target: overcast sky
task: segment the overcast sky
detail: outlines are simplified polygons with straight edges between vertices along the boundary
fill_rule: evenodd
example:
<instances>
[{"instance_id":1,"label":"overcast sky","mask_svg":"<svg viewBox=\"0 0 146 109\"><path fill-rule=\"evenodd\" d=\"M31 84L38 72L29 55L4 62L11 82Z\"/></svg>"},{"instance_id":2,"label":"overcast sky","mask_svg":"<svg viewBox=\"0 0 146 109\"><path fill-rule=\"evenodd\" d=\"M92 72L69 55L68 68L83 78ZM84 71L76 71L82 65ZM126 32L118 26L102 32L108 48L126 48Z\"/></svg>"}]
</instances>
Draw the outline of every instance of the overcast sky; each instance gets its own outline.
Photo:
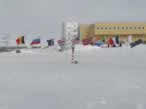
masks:
<instances>
[{"instance_id":1,"label":"overcast sky","mask_svg":"<svg viewBox=\"0 0 146 109\"><path fill-rule=\"evenodd\" d=\"M61 25L63 21L70 21L70 19L83 23L90 23L102 21L146 21L146 0L0 0L0 33L9 32L10 34L15 33L23 33L27 34L34 33L39 33L43 35L51 36L56 37L60 37L61 35Z\"/></svg>"}]
</instances>

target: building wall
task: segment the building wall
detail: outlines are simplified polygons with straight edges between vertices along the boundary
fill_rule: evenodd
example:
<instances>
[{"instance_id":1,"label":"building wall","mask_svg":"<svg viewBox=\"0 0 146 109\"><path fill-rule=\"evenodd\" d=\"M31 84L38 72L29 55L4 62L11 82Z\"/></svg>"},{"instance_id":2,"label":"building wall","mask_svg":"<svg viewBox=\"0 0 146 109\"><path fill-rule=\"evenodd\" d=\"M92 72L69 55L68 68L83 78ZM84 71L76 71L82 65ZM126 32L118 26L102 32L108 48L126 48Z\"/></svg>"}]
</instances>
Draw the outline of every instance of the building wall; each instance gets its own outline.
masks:
<instances>
[{"instance_id":1,"label":"building wall","mask_svg":"<svg viewBox=\"0 0 146 109\"><path fill-rule=\"evenodd\" d=\"M125 35L130 34L128 35L137 34L146 34L146 23L99 23L95 24L95 36L96 34L101 35L105 34L110 35L114 35L116 34L121 35Z\"/></svg>"},{"instance_id":2,"label":"building wall","mask_svg":"<svg viewBox=\"0 0 146 109\"><path fill-rule=\"evenodd\" d=\"M96 25L92 24L80 24L80 40L86 39L89 38L95 37L94 26Z\"/></svg>"},{"instance_id":3,"label":"building wall","mask_svg":"<svg viewBox=\"0 0 146 109\"><path fill-rule=\"evenodd\" d=\"M122 40L125 40L126 41L129 35L132 35L132 40L134 41L138 39L142 39L146 41L146 23L142 22L136 22L132 23L104 23L88 24L82 24L80 25L80 29L81 35L80 33L81 40L84 39L93 37L97 39L100 39L102 37L108 38L110 37L114 37L116 35L120 36L121 41Z\"/></svg>"}]
</instances>

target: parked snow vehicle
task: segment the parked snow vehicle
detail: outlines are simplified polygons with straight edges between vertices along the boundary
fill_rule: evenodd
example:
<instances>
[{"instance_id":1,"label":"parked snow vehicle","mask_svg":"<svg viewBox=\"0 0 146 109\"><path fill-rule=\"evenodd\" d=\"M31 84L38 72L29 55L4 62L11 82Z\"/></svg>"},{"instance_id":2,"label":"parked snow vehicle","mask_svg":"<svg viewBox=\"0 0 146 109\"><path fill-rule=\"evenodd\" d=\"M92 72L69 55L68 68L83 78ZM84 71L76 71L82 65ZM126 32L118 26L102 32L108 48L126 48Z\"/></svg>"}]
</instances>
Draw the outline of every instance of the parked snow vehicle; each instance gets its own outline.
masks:
<instances>
[{"instance_id":1,"label":"parked snow vehicle","mask_svg":"<svg viewBox=\"0 0 146 109\"><path fill-rule=\"evenodd\" d=\"M98 40L95 44L95 45L100 47L100 46L104 44L101 40Z\"/></svg>"},{"instance_id":2,"label":"parked snow vehicle","mask_svg":"<svg viewBox=\"0 0 146 109\"><path fill-rule=\"evenodd\" d=\"M130 43L131 48L132 48L138 45L143 43L144 42L140 39L138 40L137 40L134 42Z\"/></svg>"}]
</instances>

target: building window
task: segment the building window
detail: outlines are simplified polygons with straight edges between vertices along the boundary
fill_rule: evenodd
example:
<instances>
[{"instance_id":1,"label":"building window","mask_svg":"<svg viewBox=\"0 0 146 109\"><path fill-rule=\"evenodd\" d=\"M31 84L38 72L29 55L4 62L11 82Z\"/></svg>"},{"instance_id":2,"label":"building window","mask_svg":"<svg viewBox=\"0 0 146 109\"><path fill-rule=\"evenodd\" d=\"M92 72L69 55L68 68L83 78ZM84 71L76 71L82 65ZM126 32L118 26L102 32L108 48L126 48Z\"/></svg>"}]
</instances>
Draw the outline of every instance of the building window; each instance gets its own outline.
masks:
<instances>
[{"instance_id":1,"label":"building window","mask_svg":"<svg viewBox=\"0 0 146 109\"><path fill-rule=\"evenodd\" d=\"M125 28L128 29L128 27Z\"/></svg>"},{"instance_id":2,"label":"building window","mask_svg":"<svg viewBox=\"0 0 146 109\"><path fill-rule=\"evenodd\" d=\"M105 30L107 30L107 27L105 27Z\"/></svg>"},{"instance_id":3,"label":"building window","mask_svg":"<svg viewBox=\"0 0 146 109\"><path fill-rule=\"evenodd\" d=\"M99 30L99 27L96 28Z\"/></svg>"},{"instance_id":4,"label":"building window","mask_svg":"<svg viewBox=\"0 0 146 109\"><path fill-rule=\"evenodd\" d=\"M103 30L103 27L101 27L101 30Z\"/></svg>"},{"instance_id":5,"label":"building window","mask_svg":"<svg viewBox=\"0 0 146 109\"><path fill-rule=\"evenodd\" d=\"M124 27L121 28L124 29Z\"/></svg>"},{"instance_id":6,"label":"building window","mask_svg":"<svg viewBox=\"0 0 146 109\"><path fill-rule=\"evenodd\" d=\"M138 27L138 29L141 29L141 27Z\"/></svg>"},{"instance_id":7,"label":"building window","mask_svg":"<svg viewBox=\"0 0 146 109\"><path fill-rule=\"evenodd\" d=\"M144 27L143 28L144 30Z\"/></svg>"},{"instance_id":8,"label":"building window","mask_svg":"<svg viewBox=\"0 0 146 109\"><path fill-rule=\"evenodd\" d=\"M109 30L111 30L111 27L109 27Z\"/></svg>"},{"instance_id":9,"label":"building window","mask_svg":"<svg viewBox=\"0 0 146 109\"><path fill-rule=\"evenodd\" d=\"M132 29L132 27L129 28Z\"/></svg>"},{"instance_id":10,"label":"building window","mask_svg":"<svg viewBox=\"0 0 146 109\"><path fill-rule=\"evenodd\" d=\"M114 27L114 30L116 30L116 27Z\"/></svg>"},{"instance_id":11,"label":"building window","mask_svg":"<svg viewBox=\"0 0 146 109\"><path fill-rule=\"evenodd\" d=\"M134 27L135 30L138 28Z\"/></svg>"}]
</instances>

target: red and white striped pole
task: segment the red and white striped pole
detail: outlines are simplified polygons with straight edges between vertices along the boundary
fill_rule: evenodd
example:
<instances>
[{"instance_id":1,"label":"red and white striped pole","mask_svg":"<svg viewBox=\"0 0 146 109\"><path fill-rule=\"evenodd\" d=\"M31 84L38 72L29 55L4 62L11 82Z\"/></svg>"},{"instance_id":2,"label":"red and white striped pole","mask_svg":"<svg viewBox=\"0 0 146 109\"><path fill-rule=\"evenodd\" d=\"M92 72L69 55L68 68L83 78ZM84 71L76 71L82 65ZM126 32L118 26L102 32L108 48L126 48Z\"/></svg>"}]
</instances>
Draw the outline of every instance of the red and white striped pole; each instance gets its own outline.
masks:
<instances>
[{"instance_id":1,"label":"red and white striped pole","mask_svg":"<svg viewBox=\"0 0 146 109\"><path fill-rule=\"evenodd\" d=\"M72 47L71 45L72 51L72 60L71 61L73 64L77 64L78 62L79 61L75 60L75 48L76 40L72 40Z\"/></svg>"},{"instance_id":2,"label":"red and white striped pole","mask_svg":"<svg viewBox=\"0 0 146 109\"><path fill-rule=\"evenodd\" d=\"M74 46L72 44L72 63L74 63Z\"/></svg>"}]
</instances>

